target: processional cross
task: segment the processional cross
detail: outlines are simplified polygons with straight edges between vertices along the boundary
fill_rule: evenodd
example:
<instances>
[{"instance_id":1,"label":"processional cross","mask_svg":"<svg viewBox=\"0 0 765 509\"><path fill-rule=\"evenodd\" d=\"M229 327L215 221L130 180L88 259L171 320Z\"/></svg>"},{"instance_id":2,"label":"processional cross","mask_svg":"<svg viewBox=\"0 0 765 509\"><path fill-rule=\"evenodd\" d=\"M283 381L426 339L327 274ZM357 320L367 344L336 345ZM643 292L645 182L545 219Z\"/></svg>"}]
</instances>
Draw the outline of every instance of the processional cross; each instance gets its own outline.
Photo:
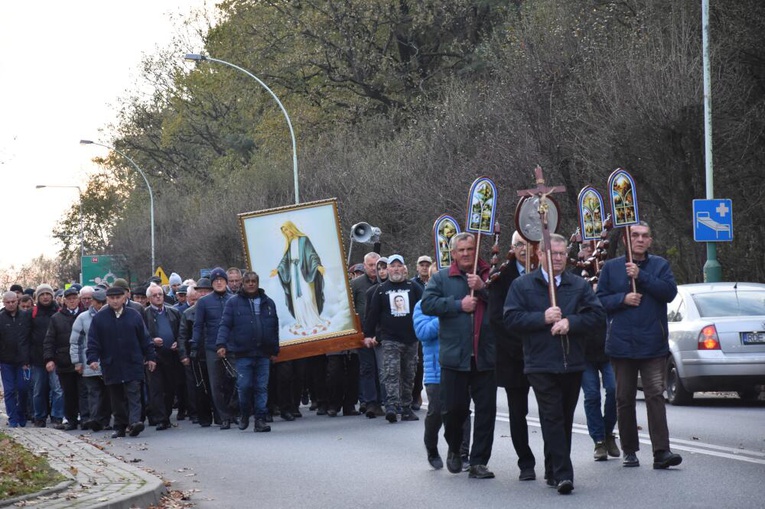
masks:
<instances>
[{"instance_id":1,"label":"processional cross","mask_svg":"<svg viewBox=\"0 0 765 509\"><path fill-rule=\"evenodd\" d=\"M546 186L541 166L537 165L535 169L536 187L531 189L517 191L518 197L538 197L538 212L541 225L542 235L545 247L545 258L547 262L548 278L548 289L551 305L553 307L557 306L556 289L554 276L552 273L552 255L550 243L549 214L551 203L554 207L554 202L546 198L553 193L561 193L566 191L565 187L561 186L556 186L550 187Z\"/></svg>"}]
</instances>

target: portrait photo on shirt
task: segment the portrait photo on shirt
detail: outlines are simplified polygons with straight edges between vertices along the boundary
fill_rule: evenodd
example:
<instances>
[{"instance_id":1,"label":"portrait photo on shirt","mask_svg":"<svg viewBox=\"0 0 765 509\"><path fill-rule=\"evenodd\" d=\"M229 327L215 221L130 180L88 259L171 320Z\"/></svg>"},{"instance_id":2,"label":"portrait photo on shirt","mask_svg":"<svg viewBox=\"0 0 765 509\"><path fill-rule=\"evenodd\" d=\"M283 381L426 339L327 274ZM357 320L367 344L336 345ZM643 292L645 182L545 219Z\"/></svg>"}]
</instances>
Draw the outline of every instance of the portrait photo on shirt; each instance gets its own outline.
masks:
<instances>
[{"instance_id":1,"label":"portrait photo on shirt","mask_svg":"<svg viewBox=\"0 0 765 509\"><path fill-rule=\"evenodd\" d=\"M397 317L405 316L410 313L409 298L409 291L395 291L388 293L389 302L392 316Z\"/></svg>"}]
</instances>

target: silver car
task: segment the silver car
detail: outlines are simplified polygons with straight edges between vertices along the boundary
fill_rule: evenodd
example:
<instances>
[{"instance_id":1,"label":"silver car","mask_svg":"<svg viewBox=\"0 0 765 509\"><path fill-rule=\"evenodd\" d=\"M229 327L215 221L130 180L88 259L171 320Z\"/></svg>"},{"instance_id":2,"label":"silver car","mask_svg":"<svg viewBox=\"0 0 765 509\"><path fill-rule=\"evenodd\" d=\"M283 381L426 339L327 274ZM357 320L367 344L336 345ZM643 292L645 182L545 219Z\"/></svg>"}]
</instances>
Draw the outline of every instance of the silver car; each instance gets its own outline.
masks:
<instances>
[{"instance_id":1,"label":"silver car","mask_svg":"<svg viewBox=\"0 0 765 509\"><path fill-rule=\"evenodd\" d=\"M765 284L751 283L722 283L679 284L677 296L668 307L670 356L667 365L667 398L672 405L685 405L692 401L694 391L736 391L742 399L752 400L757 399L765 381Z\"/></svg>"}]
</instances>

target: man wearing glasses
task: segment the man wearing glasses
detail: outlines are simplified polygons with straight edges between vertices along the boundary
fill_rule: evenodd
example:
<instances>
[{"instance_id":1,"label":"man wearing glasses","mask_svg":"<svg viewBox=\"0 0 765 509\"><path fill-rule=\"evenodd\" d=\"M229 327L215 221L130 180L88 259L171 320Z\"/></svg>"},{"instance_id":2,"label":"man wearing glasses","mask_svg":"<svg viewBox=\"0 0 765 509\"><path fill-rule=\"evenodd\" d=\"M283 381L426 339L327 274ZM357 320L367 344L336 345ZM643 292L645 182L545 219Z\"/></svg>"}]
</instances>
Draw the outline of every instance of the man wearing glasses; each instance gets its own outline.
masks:
<instances>
[{"instance_id":1,"label":"man wearing glasses","mask_svg":"<svg viewBox=\"0 0 765 509\"><path fill-rule=\"evenodd\" d=\"M569 494L574 488L574 474L570 456L573 420L581 385L582 372L585 368L584 343L590 331L601 324L605 318L605 312L589 285L584 279L566 271L567 253L566 241L561 235L551 234L549 239L552 267L547 266L544 241L539 244L538 256L541 262L540 268L515 280L511 285L504 307L504 326L522 335L525 371L537 399L544 442L545 460L545 477L548 486L556 487L560 494ZM551 303L548 281L555 279L557 306Z\"/></svg>"}]
</instances>

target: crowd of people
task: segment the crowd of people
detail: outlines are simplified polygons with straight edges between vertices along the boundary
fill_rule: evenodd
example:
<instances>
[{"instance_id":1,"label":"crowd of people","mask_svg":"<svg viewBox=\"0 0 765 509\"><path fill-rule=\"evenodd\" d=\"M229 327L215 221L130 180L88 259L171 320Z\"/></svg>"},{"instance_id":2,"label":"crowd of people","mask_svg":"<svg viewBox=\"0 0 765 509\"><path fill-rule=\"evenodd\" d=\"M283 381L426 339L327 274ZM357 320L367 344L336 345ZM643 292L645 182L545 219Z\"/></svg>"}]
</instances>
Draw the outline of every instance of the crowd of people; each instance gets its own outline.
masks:
<instances>
[{"instance_id":1,"label":"crowd of people","mask_svg":"<svg viewBox=\"0 0 765 509\"><path fill-rule=\"evenodd\" d=\"M515 231L506 264L493 268L477 256L475 236L460 232L450 240L451 264L439 271L427 254L417 258L415 277L409 277L403 256L368 253L348 270L353 304L364 328L362 348L277 363L280 329L275 302L261 289L256 272L216 267L207 277L184 281L174 272L165 287L157 277L133 289L124 279L94 286L72 285L58 291L44 283L26 290L16 284L3 294L0 316L0 367L9 427L53 427L63 430L110 430L114 438L140 435L147 423L159 432L173 428L172 417L206 427L248 429L251 419L254 432L269 432L275 417L287 422L302 418L301 403L318 415L384 417L388 422L417 421L424 387L428 402L423 438L429 465L480 480L495 477L488 467L494 443L498 386L506 390L511 435L521 481L536 480L536 457L529 444L527 417L530 388L537 400L544 444L543 467L546 484L567 495L575 488L571 444L574 413L581 389L596 462L622 455L614 431L618 427L625 467L640 466L635 403L638 375L642 376L655 469L679 465L683 458L670 451L664 400L664 361L668 352L666 306L676 295L676 285L667 261L648 252L653 238L647 224L631 227L632 257L607 260L596 288L567 267L568 246L564 238L552 233L548 245L531 246ZM438 435L442 426L447 449L445 464L438 450ZM528 264L534 253L540 262L536 268Z\"/></svg>"}]
</instances>

